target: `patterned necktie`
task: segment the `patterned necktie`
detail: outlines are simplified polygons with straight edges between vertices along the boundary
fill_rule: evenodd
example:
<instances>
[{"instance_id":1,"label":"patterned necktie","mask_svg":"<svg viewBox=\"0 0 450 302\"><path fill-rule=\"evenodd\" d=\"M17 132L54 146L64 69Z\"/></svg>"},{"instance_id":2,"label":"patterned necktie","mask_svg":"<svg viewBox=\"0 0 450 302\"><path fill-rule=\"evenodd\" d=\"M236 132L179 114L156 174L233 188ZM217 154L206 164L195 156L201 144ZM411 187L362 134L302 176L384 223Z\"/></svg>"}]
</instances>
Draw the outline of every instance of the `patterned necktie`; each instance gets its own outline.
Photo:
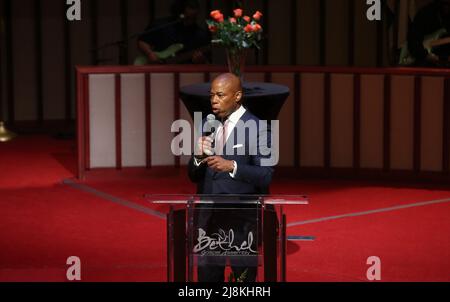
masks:
<instances>
[{"instance_id":1,"label":"patterned necktie","mask_svg":"<svg viewBox=\"0 0 450 302\"><path fill-rule=\"evenodd\" d=\"M215 139L215 154L219 155L223 155L223 149L225 145L227 137L228 131L229 120L227 119L222 127L219 129Z\"/></svg>"}]
</instances>

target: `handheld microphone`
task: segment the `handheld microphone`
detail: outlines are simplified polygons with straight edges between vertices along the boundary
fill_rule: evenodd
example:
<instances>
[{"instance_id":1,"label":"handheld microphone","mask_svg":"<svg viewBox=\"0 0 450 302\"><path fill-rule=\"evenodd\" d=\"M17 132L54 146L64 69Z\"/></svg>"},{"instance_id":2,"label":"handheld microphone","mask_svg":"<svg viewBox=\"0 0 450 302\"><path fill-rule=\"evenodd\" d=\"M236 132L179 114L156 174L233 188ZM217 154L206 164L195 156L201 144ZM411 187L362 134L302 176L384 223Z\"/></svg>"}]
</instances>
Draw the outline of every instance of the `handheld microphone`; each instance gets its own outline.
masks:
<instances>
[{"instance_id":1,"label":"handheld microphone","mask_svg":"<svg viewBox=\"0 0 450 302\"><path fill-rule=\"evenodd\" d=\"M214 133L216 129L215 126L216 120L214 115L212 114L208 114L206 118L206 128L205 135L208 136L209 136Z\"/></svg>"},{"instance_id":2,"label":"handheld microphone","mask_svg":"<svg viewBox=\"0 0 450 302\"><path fill-rule=\"evenodd\" d=\"M212 146L211 144L212 149L214 149L215 141L214 142L215 132L218 128L217 124L218 122L213 114L208 114L206 120L207 118L206 124L205 135L208 136L213 139ZM208 150L204 150L204 153L209 156L215 155L214 154L214 153Z\"/></svg>"}]
</instances>

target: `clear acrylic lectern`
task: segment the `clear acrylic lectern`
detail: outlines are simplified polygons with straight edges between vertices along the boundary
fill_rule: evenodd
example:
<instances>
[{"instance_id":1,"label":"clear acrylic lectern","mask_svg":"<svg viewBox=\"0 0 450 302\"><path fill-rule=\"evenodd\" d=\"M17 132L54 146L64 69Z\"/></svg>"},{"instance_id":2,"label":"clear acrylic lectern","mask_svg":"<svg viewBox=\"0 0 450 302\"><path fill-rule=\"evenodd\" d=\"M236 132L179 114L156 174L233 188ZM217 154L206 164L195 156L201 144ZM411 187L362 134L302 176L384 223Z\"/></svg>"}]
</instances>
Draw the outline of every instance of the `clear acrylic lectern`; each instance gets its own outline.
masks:
<instances>
[{"instance_id":1,"label":"clear acrylic lectern","mask_svg":"<svg viewBox=\"0 0 450 302\"><path fill-rule=\"evenodd\" d=\"M165 195L147 194L146 199L153 204L159 204L159 210L164 210L167 215L167 280L175 282L186 282L209 281L211 270L222 269L225 273L224 281L244 281L282 282L286 280L286 223L285 206L298 206L308 204L307 197L298 195Z\"/></svg>"}]
</instances>

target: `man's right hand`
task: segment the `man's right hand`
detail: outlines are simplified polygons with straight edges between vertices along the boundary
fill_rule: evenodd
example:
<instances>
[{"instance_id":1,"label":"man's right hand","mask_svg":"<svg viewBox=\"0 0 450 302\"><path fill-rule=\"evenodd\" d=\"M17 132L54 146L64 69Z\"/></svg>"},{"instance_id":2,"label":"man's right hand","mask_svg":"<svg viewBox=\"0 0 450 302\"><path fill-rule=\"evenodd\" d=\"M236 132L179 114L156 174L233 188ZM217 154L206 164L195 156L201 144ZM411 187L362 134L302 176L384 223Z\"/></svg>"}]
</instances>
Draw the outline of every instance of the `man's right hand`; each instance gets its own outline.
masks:
<instances>
[{"instance_id":1,"label":"man's right hand","mask_svg":"<svg viewBox=\"0 0 450 302\"><path fill-rule=\"evenodd\" d=\"M147 57L148 57L150 63L154 64L158 63L162 63L161 61L156 55L153 51L149 51L151 52L147 53Z\"/></svg>"},{"instance_id":2,"label":"man's right hand","mask_svg":"<svg viewBox=\"0 0 450 302\"><path fill-rule=\"evenodd\" d=\"M148 59L150 64L161 63L161 62L152 49L152 47L147 43L143 41L138 41L138 48L146 55Z\"/></svg>"},{"instance_id":3,"label":"man's right hand","mask_svg":"<svg viewBox=\"0 0 450 302\"><path fill-rule=\"evenodd\" d=\"M432 53L429 53L426 57L426 61L431 64L434 65L438 65L439 61L440 60L438 56Z\"/></svg>"},{"instance_id":4,"label":"man's right hand","mask_svg":"<svg viewBox=\"0 0 450 302\"><path fill-rule=\"evenodd\" d=\"M202 159L208 156L210 156L214 154L212 146L213 139L209 136L204 136L199 138L197 142L196 147L195 157L198 159Z\"/></svg>"}]
</instances>

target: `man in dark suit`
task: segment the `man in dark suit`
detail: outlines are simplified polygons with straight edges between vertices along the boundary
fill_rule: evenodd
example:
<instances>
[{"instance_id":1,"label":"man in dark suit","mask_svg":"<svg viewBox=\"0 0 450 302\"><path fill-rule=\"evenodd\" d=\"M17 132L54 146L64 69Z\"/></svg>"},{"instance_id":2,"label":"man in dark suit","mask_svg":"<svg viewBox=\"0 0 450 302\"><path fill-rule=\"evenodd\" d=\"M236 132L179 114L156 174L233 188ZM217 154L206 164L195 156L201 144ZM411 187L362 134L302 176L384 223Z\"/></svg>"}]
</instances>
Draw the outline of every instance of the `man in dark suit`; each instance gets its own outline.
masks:
<instances>
[{"instance_id":1,"label":"man in dark suit","mask_svg":"<svg viewBox=\"0 0 450 302\"><path fill-rule=\"evenodd\" d=\"M232 74L226 73L215 78L211 86L211 104L213 113L221 122L214 133L207 136L204 131L198 141L196 152L189 162L189 178L198 185L197 194L221 194L225 196L231 194L268 194L273 172L273 164L270 160L271 145L270 128L242 106L242 87L239 78ZM234 238L234 242L228 242L228 247L234 246L233 251L239 250L243 243L251 244L248 234L257 232L255 215L251 215L247 213L258 213L248 208L235 210L231 216L225 212L207 208L198 215L196 224L209 234L220 234L225 235L218 241ZM216 263L208 262L198 266L198 281L207 281L220 282L224 280L224 263L220 261ZM235 262L231 264L235 276L248 281L256 280L257 263L248 263L243 265ZM234 236L226 237L227 231L220 233L220 226L225 224L236 231ZM249 249L257 250L257 238Z\"/></svg>"}]
</instances>

